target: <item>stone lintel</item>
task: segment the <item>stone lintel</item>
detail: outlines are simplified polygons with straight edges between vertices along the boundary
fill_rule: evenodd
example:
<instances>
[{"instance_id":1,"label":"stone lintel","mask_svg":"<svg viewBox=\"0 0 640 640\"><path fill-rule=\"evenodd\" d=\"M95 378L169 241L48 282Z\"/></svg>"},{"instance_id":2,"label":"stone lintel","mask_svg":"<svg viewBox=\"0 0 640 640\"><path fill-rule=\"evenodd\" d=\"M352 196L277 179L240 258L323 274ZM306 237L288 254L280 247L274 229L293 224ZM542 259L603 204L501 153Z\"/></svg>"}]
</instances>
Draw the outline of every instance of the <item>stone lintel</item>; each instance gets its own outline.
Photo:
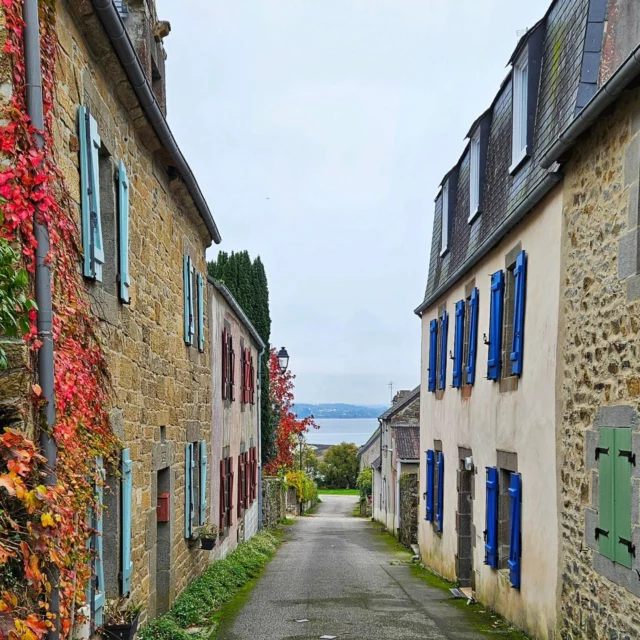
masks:
<instances>
[{"instance_id":1,"label":"stone lintel","mask_svg":"<svg viewBox=\"0 0 640 640\"><path fill-rule=\"evenodd\" d=\"M497 467L517 474L518 469L517 466L517 453L509 452L501 450L497 450Z\"/></svg>"},{"instance_id":2,"label":"stone lintel","mask_svg":"<svg viewBox=\"0 0 640 640\"><path fill-rule=\"evenodd\" d=\"M604 406L599 409L594 421L594 428L605 427L617 428L618 427L629 427L635 430L638 428L638 415L633 406L625 405L616 405L612 406Z\"/></svg>"}]
</instances>

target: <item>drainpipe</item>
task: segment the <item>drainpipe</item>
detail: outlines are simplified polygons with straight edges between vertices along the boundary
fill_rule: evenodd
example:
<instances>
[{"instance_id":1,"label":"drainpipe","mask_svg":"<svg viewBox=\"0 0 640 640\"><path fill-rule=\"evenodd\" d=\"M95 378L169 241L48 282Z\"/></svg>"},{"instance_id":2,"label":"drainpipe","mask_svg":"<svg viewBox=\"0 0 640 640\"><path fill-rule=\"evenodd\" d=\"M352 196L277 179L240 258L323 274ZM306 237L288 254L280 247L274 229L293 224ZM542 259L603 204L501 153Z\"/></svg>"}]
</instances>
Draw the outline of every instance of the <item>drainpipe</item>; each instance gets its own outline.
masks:
<instances>
[{"instance_id":1,"label":"drainpipe","mask_svg":"<svg viewBox=\"0 0 640 640\"><path fill-rule=\"evenodd\" d=\"M57 447L52 432L55 421L54 372L53 338L52 333L52 309L51 276L47 258L49 251L49 233L46 226L41 220L36 206L34 218L34 235L37 242L35 276L35 295L38 308L37 317L38 336L42 343L38 353L38 379L44 401L40 424L40 450L48 462L48 470L43 482L48 486L56 486ZM27 113L36 131L44 131L39 20L37 0L25 0L23 5L26 94ZM51 613L55 614L54 628L48 633L49 640L56 640L60 639L59 622L59 596L57 570L51 570L49 576L52 586L49 604ZM41 133L35 133L36 146L40 149L44 148L44 139Z\"/></svg>"},{"instance_id":2,"label":"drainpipe","mask_svg":"<svg viewBox=\"0 0 640 640\"><path fill-rule=\"evenodd\" d=\"M262 516L263 512L262 481L261 442L261 404L262 386L261 379L262 359L265 349L263 348L260 352L258 359L258 369L257 373L258 389L258 404L257 419L258 433L257 438L258 456L258 507L259 511L258 518L258 530L261 531L263 527Z\"/></svg>"}]
</instances>

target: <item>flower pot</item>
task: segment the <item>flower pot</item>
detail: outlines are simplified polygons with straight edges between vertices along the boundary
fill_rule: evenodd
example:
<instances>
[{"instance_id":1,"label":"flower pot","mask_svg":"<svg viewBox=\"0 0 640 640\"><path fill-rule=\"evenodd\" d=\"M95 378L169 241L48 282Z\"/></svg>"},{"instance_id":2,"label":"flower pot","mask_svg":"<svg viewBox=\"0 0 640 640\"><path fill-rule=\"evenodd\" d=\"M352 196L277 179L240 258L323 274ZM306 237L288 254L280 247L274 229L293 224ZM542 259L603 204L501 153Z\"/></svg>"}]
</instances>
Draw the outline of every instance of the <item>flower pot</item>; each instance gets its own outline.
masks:
<instances>
[{"instance_id":1,"label":"flower pot","mask_svg":"<svg viewBox=\"0 0 640 640\"><path fill-rule=\"evenodd\" d=\"M216 538L205 538L201 537L200 540L201 545L201 549L206 550L213 550L215 546L216 542Z\"/></svg>"},{"instance_id":2,"label":"flower pot","mask_svg":"<svg viewBox=\"0 0 640 640\"><path fill-rule=\"evenodd\" d=\"M130 623L121 625L111 625L105 624L102 628L103 632L102 635L107 640L133 640L138 628L139 616L139 612Z\"/></svg>"}]
</instances>

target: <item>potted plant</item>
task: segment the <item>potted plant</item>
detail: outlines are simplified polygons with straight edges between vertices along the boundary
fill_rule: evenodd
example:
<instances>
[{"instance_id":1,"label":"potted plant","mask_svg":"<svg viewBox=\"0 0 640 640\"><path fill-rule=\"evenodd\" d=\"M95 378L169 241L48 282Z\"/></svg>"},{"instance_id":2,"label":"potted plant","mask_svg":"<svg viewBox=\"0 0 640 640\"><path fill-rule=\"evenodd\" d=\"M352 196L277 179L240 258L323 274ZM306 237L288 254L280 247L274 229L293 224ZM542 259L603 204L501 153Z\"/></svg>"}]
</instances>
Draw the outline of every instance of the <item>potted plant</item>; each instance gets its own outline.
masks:
<instances>
[{"instance_id":1,"label":"potted plant","mask_svg":"<svg viewBox=\"0 0 640 640\"><path fill-rule=\"evenodd\" d=\"M199 534L200 541L201 545L201 549L206 550L212 550L215 546L216 541L218 536L219 528L214 524L210 524L208 520L200 529Z\"/></svg>"},{"instance_id":2,"label":"potted plant","mask_svg":"<svg viewBox=\"0 0 640 640\"><path fill-rule=\"evenodd\" d=\"M109 640L133 640L137 631L141 607L140 605L134 605L131 601L127 602L127 598L123 596L119 598L106 601L104 610L105 622L102 628L103 637Z\"/></svg>"}]
</instances>

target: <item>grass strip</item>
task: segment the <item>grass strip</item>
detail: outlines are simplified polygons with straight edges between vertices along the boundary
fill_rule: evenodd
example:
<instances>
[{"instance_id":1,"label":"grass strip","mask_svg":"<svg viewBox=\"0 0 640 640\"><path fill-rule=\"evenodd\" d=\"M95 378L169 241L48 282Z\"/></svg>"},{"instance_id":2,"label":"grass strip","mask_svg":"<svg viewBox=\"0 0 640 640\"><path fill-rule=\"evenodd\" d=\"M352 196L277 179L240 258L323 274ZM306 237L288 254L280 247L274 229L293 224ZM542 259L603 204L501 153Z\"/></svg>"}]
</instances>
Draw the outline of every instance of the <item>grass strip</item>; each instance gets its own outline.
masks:
<instances>
[{"instance_id":1,"label":"grass strip","mask_svg":"<svg viewBox=\"0 0 640 640\"><path fill-rule=\"evenodd\" d=\"M319 489L318 491L319 495L348 495L359 496L361 492L357 489Z\"/></svg>"}]
</instances>

